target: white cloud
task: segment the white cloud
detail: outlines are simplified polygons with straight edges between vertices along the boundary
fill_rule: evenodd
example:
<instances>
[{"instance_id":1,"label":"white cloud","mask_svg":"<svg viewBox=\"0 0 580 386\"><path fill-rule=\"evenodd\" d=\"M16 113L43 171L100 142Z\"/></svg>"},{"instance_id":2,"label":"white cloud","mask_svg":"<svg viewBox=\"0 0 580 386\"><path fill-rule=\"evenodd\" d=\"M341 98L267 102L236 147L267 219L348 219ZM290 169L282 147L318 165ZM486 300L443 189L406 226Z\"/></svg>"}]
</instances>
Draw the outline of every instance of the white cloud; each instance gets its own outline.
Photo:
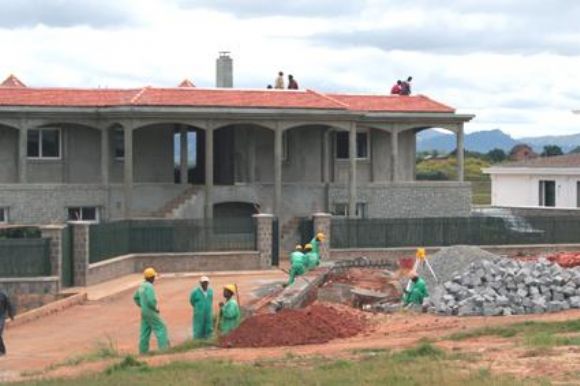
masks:
<instances>
[{"instance_id":1,"label":"white cloud","mask_svg":"<svg viewBox=\"0 0 580 386\"><path fill-rule=\"evenodd\" d=\"M3 48L0 75L14 73L31 86L138 87L145 85L173 86L187 76L199 86L213 86L215 59L219 50L231 50L234 58L235 82L238 87L264 88L279 70L294 74L302 87L329 91L386 93L394 80L414 75L414 90L456 107L459 112L479 115L468 127L468 131L500 128L516 136L580 132L580 117L569 112L580 107L580 53L576 20L580 19L580 3L567 0L544 2L536 0L489 0L485 2L450 0L443 6L428 0L399 1L372 0L352 2L321 0L278 2L251 0L226 1L184 0L84 0L29 0L16 1L0 0L0 44Z\"/></svg>"}]
</instances>

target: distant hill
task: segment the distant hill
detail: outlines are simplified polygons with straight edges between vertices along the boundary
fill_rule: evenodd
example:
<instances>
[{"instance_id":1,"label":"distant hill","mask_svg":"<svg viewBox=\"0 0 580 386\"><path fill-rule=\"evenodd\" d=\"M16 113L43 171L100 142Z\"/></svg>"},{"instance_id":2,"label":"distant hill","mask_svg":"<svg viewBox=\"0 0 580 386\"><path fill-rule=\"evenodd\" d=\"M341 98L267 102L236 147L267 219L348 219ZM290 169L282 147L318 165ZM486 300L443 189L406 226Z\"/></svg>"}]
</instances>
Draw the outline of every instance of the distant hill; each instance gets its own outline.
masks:
<instances>
[{"instance_id":1,"label":"distant hill","mask_svg":"<svg viewBox=\"0 0 580 386\"><path fill-rule=\"evenodd\" d=\"M553 136L514 138L499 129L475 132L465 135L465 149L471 151L486 153L495 148L500 148L507 152L515 145L521 143L525 143L529 145L537 152L541 152L546 145L559 145L565 153L580 145L580 134ZM431 151L436 150L444 153L453 151L457 145L454 133L427 130L418 134L417 139L417 147L418 151Z\"/></svg>"}]
</instances>

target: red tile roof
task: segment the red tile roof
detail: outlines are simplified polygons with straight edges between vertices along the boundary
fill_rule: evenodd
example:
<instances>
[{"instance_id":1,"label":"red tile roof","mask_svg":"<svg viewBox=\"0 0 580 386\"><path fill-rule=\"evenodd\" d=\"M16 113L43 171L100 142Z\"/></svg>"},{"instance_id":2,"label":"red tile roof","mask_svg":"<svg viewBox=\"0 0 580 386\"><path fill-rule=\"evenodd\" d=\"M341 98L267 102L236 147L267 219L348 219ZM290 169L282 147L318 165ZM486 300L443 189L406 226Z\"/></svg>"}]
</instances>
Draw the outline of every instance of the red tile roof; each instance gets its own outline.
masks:
<instances>
[{"instance_id":1,"label":"red tile roof","mask_svg":"<svg viewBox=\"0 0 580 386\"><path fill-rule=\"evenodd\" d=\"M421 95L413 96L353 95L341 94L325 94L310 90L267 90L215 89L205 89L192 87L160 88L148 87L137 89L83 89L61 88L31 88L19 86L0 87L0 106L78 107L137 106L221 107L246 108L322 109L353 111L392 112L422 112L453 113L454 109Z\"/></svg>"},{"instance_id":2,"label":"red tile roof","mask_svg":"<svg viewBox=\"0 0 580 386\"><path fill-rule=\"evenodd\" d=\"M0 87L18 87L22 88L27 86L22 82L15 76L11 73L1 84L0 82Z\"/></svg>"}]
</instances>

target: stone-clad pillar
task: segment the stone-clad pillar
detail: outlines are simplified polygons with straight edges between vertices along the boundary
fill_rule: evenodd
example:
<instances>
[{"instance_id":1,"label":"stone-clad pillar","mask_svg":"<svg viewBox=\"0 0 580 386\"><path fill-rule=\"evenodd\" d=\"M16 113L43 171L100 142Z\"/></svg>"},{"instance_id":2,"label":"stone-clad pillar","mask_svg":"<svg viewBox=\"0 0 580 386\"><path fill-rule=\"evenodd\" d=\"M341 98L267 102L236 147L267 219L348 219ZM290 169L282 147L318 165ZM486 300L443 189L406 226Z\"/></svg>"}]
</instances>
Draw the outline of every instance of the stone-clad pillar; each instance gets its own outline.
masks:
<instances>
[{"instance_id":1,"label":"stone-clad pillar","mask_svg":"<svg viewBox=\"0 0 580 386\"><path fill-rule=\"evenodd\" d=\"M85 222L72 222L71 225L73 229L73 258L74 286L86 286L88 277L89 259L90 231L90 224Z\"/></svg>"},{"instance_id":2,"label":"stone-clad pillar","mask_svg":"<svg viewBox=\"0 0 580 386\"><path fill-rule=\"evenodd\" d=\"M277 127L275 131L274 152L274 180L275 178L274 187L274 215L280 218L281 214L282 194L282 141L283 131Z\"/></svg>"},{"instance_id":3,"label":"stone-clad pillar","mask_svg":"<svg viewBox=\"0 0 580 386\"><path fill-rule=\"evenodd\" d=\"M457 164L457 177L458 181L463 182L464 180L464 132L463 125L461 124L457 126L456 137L456 150L457 156L456 154Z\"/></svg>"},{"instance_id":4,"label":"stone-clad pillar","mask_svg":"<svg viewBox=\"0 0 580 386\"><path fill-rule=\"evenodd\" d=\"M205 218L209 219L213 218L213 198L214 176L214 132L213 127L207 126L205 134L205 197L204 210Z\"/></svg>"},{"instance_id":5,"label":"stone-clad pillar","mask_svg":"<svg viewBox=\"0 0 580 386\"><path fill-rule=\"evenodd\" d=\"M349 184L348 195L349 217L354 218L356 217L356 201L357 179L356 174L357 158L356 135L356 124L352 122L349 132L349 162L350 166L349 171Z\"/></svg>"},{"instance_id":6,"label":"stone-clad pillar","mask_svg":"<svg viewBox=\"0 0 580 386\"><path fill-rule=\"evenodd\" d=\"M27 126L23 125L19 128L18 165L18 181L21 183L27 183L27 142L28 130Z\"/></svg>"},{"instance_id":7,"label":"stone-clad pillar","mask_svg":"<svg viewBox=\"0 0 580 386\"><path fill-rule=\"evenodd\" d=\"M50 239L50 252L51 276L55 276L59 278L58 284L59 290L62 286L62 266L63 262L62 253L62 231L65 226L57 225L41 226L40 229L42 238L46 238Z\"/></svg>"},{"instance_id":8,"label":"stone-clad pillar","mask_svg":"<svg viewBox=\"0 0 580 386\"><path fill-rule=\"evenodd\" d=\"M269 268L272 264L272 249L273 245L272 234L272 227L274 216L271 214L256 214L252 216L256 221L256 247L259 253L260 259L260 268Z\"/></svg>"},{"instance_id":9,"label":"stone-clad pillar","mask_svg":"<svg viewBox=\"0 0 580 386\"><path fill-rule=\"evenodd\" d=\"M189 184L188 183L188 130L187 126L183 125L179 125L180 151L180 184L185 185Z\"/></svg>"},{"instance_id":10,"label":"stone-clad pillar","mask_svg":"<svg viewBox=\"0 0 580 386\"><path fill-rule=\"evenodd\" d=\"M332 218L331 214L325 213L313 213L313 222L314 236L320 232L325 235L326 239L320 246L320 257L322 261L329 261L331 256L330 252L331 232L331 222Z\"/></svg>"},{"instance_id":11,"label":"stone-clad pillar","mask_svg":"<svg viewBox=\"0 0 580 386\"><path fill-rule=\"evenodd\" d=\"M133 145L133 126L125 126L124 129L124 174L124 196L125 206L124 215L128 220L131 216L134 177Z\"/></svg>"}]
</instances>

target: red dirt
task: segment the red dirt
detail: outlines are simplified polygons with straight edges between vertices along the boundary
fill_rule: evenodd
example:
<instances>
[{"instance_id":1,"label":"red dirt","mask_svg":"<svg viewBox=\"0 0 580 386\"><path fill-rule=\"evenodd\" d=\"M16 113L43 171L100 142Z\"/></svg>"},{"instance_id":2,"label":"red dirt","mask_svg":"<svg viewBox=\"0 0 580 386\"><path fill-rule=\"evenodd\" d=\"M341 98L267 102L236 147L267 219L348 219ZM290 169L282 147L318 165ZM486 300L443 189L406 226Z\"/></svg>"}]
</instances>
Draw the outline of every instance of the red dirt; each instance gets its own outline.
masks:
<instances>
[{"instance_id":1,"label":"red dirt","mask_svg":"<svg viewBox=\"0 0 580 386\"><path fill-rule=\"evenodd\" d=\"M570 268L580 266L580 252L561 252L563 253L558 253L548 256L547 259L558 264L562 267L566 268Z\"/></svg>"},{"instance_id":2,"label":"red dirt","mask_svg":"<svg viewBox=\"0 0 580 386\"><path fill-rule=\"evenodd\" d=\"M339 273L334 273L329 276L324 285L325 286L331 285L335 283L349 284L355 287L382 292L390 293L394 290L392 282L393 280L384 274L381 270L366 268L352 268Z\"/></svg>"},{"instance_id":3,"label":"red dirt","mask_svg":"<svg viewBox=\"0 0 580 386\"><path fill-rule=\"evenodd\" d=\"M304 309L294 310L284 310L275 314L258 315L244 321L239 327L230 334L220 339L219 345L226 348L239 347L262 347L289 346L325 343L336 338L345 338L354 336L363 331L366 325L366 321L364 317L352 311L342 311L326 305L314 304Z\"/></svg>"}]
</instances>

